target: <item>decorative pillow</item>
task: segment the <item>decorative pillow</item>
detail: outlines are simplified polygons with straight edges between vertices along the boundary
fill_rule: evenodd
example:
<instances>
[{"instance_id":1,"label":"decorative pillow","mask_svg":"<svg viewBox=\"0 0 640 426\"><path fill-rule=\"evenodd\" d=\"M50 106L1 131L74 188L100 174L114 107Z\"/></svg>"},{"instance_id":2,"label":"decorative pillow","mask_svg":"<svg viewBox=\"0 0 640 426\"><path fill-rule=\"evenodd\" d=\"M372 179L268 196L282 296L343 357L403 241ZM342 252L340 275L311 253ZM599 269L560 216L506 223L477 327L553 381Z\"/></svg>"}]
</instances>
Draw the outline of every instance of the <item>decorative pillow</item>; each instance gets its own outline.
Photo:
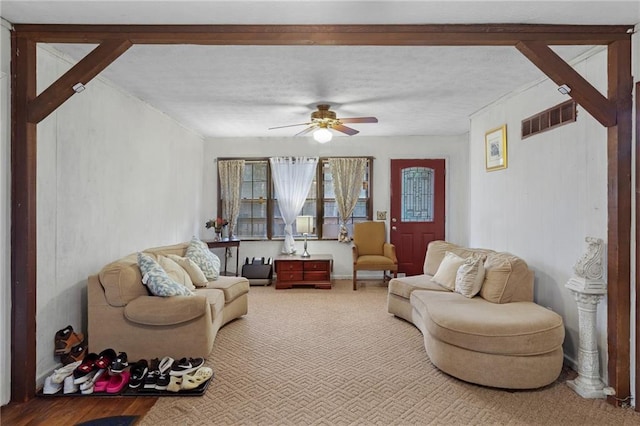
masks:
<instances>
[{"instance_id":1,"label":"decorative pillow","mask_svg":"<svg viewBox=\"0 0 640 426\"><path fill-rule=\"evenodd\" d=\"M459 268L465 261L466 259L459 256L451 252L447 251L435 274L431 280L452 291L455 289L456 275Z\"/></svg>"},{"instance_id":2,"label":"decorative pillow","mask_svg":"<svg viewBox=\"0 0 640 426\"><path fill-rule=\"evenodd\" d=\"M485 277L484 262L485 258L479 257L473 257L465 260L465 261L459 268L456 275L455 284L455 291L469 298L473 297L480 292Z\"/></svg>"},{"instance_id":3,"label":"decorative pillow","mask_svg":"<svg viewBox=\"0 0 640 426\"><path fill-rule=\"evenodd\" d=\"M142 281L153 295L160 296L176 296L180 295L185 296L190 296L194 294L184 286L172 280L157 262L150 256L142 253L138 253L138 263L142 276L143 276Z\"/></svg>"},{"instance_id":4,"label":"decorative pillow","mask_svg":"<svg viewBox=\"0 0 640 426\"><path fill-rule=\"evenodd\" d=\"M216 255L211 252L206 244L195 237L193 237L186 251L185 257L190 259L201 269L205 276L210 281L217 280L219 276L220 266L220 260Z\"/></svg>"},{"instance_id":5,"label":"decorative pillow","mask_svg":"<svg viewBox=\"0 0 640 426\"><path fill-rule=\"evenodd\" d=\"M160 255L158 257L158 261L159 265L163 268L169 277L178 283L183 285L190 290L195 290L195 287L187 271L184 269L176 262L169 257Z\"/></svg>"},{"instance_id":6,"label":"decorative pillow","mask_svg":"<svg viewBox=\"0 0 640 426\"><path fill-rule=\"evenodd\" d=\"M174 254L169 254L168 257L175 262L187 272L192 282L195 287L206 287L208 283L207 279L202 271L195 262L188 258L179 256Z\"/></svg>"}]
</instances>

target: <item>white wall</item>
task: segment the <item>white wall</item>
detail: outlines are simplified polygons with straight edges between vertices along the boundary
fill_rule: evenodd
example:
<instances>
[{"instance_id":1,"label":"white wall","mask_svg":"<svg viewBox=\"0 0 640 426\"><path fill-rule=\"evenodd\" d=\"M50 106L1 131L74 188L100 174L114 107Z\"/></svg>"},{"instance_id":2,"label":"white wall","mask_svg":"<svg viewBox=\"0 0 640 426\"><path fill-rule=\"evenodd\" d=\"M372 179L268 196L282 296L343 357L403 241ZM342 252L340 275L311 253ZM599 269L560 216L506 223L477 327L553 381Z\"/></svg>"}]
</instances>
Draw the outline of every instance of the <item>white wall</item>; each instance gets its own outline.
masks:
<instances>
[{"instance_id":1,"label":"white wall","mask_svg":"<svg viewBox=\"0 0 640 426\"><path fill-rule=\"evenodd\" d=\"M104 80L94 78L83 92L74 96L38 125L37 184L37 376L39 383L57 364L58 358L53 355L55 332L71 323L75 330L86 332L86 280L89 275L97 273L107 263L129 253L149 247L185 241L198 232L202 198L202 138L146 104L121 91ZM37 47L38 92L66 71L71 65L52 48Z\"/></svg>"},{"instance_id":2,"label":"white wall","mask_svg":"<svg viewBox=\"0 0 640 426\"><path fill-rule=\"evenodd\" d=\"M572 362L577 362L578 337L577 307L572 295L564 286L573 273L573 266L586 249L585 236L607 239L607 145L606 130L582 108L578 107L577 122L521 140L520 135L521 120L569 99L557 92L557 86L548 79L533 87L500 100L474 115L471 120L470 141L470 208L471 214L470 245L511 252L524 258L535 272L535 300L543 306L549 307L563 316L567 333L564 344L565 356ZM484 162L484 136L486 131L507 123L508 157L508 169L486 173ZM606 49L601 51L573 67L602 92L606 94L607 80ZM606 300L598 308L598 345L600 350L602 375L606 378L607 343Z\"/></svg>"},{"instance_id":3,"label":"white wall","mask_svg":"<svg viewBox=\"0 0 640 426\"><path fill-rule=\"evenodd\" d=\"M0 152L0 300L0 371L2 371L0 382L0 405L8 404L10 397L10 372L11 356L10 345L11 305L11 283L10 266L11 262L10 237L10 183L11 175L10 134L11 130L10 107L10 68L11 54L9 29L5 25L5 20L0 27Z\"/></svg>"},{"instance_id":4,"label":"white wall","mask_svg":"<svg viewBox=\"0 0 640 426\"><path fill-rule=\"evenodd\" d=\"M214 160L219 157L244 157L248 158L299 155L327 157L332 156L375 156L373 176L374 199L373 211L389 211L390 185L390 159L413 158L445 158L447 171L447 209L446 236L448 240L465 245L467 242L468 226L468 135L446 137L426 136L398 137L337 137L322 146L309 137L287 138L210 139L205 141L204 158L204 175L205 189L200 234L204 238L213 236L212 231L204 229L205 218L216 217L217 180L217 168ZM334 260L334 278L351 278L352 272L351 245L333 241L319 241L309 240L308 245L309 253L332 253ZM272 257L278 255L282 247L282 241L268 241L254 242L242 241L240 253L241 258L257 256ZM371 273L358 274L364 278ZM389 220L387 220L387 233L389 229Z\"/></svg>"}]
</instances>

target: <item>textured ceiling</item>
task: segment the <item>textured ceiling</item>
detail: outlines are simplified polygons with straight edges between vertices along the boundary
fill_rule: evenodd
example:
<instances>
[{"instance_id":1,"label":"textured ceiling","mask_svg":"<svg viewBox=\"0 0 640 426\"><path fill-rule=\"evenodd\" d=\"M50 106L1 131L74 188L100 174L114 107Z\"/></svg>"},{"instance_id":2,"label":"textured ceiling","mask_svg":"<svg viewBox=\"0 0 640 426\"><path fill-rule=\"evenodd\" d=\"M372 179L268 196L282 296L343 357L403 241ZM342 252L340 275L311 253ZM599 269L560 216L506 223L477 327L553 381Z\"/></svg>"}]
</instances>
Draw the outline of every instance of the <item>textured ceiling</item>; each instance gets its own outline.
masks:
<instances>
[{"instance_id":1,"label":"textured ceiling","mask_svg":"<svg viewBox=\"0 0 640 426\"><path fill-rule=\"evenodd\" d=\"M270 127L307 122L317 103L329 103L340 117L377 116L379 124L354 124L361 135L372 136L461 134L467 132L470 114L510 92L544 75L513 47L370 47L324 46L169 46L135 45L100 75L206 137L262 136L291 136L305 127L266 130ZM258 2L120 1L49 2L3 0L1 16L12 23L207 24L269 24L482 23L619 24L640 23L640 2L585 2L581 1L551 2L519 1L503 2L459 1L359 2L336 1ZM54 45L77 60L95 46L88 45ZM585 46L553 47L567 61L590 48Z\"/></svg>"}]
</instances>

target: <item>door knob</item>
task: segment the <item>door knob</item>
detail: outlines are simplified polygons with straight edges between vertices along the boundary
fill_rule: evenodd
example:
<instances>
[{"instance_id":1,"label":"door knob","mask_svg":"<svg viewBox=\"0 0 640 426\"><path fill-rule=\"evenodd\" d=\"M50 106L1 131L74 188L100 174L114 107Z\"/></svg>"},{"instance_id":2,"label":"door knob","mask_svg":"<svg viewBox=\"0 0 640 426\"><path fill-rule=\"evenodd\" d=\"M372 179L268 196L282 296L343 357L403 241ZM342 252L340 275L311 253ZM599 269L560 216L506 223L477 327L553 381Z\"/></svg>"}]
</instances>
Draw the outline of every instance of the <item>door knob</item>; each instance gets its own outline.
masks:
<instances>
[{"instance_id":1,"label":"door knob","mask_svg":"<svg viewBox=\"0 0 640 426\"><path fill-rule=\"evenodd\" d=\"M396 226L392 226L392 230L397 230L397 227Z\"/></svg>"},{"instance_id":2,"label":"door knob","mask_svg":"<svg viewBox=\"0 0 640 426\"><path fill-rule=\"evenodd\" d=\"M396 218L392 218L392 222L395 222L393 223L397 222L397 219Z\"/></svg>"}]
</instances>

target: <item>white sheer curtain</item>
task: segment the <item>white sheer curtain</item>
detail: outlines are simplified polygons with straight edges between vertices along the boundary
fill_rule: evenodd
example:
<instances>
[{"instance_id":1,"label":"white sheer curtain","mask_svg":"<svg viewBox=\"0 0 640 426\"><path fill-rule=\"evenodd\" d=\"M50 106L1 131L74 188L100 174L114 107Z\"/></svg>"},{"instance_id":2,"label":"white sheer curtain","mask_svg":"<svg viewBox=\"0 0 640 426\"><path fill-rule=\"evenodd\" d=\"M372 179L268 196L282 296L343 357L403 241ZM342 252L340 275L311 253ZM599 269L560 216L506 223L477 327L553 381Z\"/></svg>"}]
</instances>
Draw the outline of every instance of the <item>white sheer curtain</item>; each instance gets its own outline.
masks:
<instances>
[{"instance_id":1,"label":"white sheer curtain","mask_svg":"<svg viewBox=\"0 0 640 426\"><path fill-rule=\"evenodd\" d=\"M291 254L295 252L295 242L292 234L293 232L292 225L298 215L301 211L308 194L316 169L318 157L272 157L270 160L272 175L278 204L285 224L284 230L285 234L283 253Z\"/></svg>"},{"instance_id":2,"label":"white sheer curtain","mask_svg":"<svg viewBox=\"0 0 640 426\"><path fill-rule=\"evenodd\" d=\"M346 220L352 213L357 203L361 190L367 162L367 158L329 158L329 164L333 182L336 201L340 218L340 230L337 241L347 243L351 241L346 225Z\"/></svg>"},{"instance_id":3,"label":"white sheer curtain","mask_svg":"<svg viewBox=\"0 0 640 426\"><path fill-rule=\"evenodd\" d=\"M229 222L229 238L233 236L237 220L239 213L241 188L244 170L245 160L221 160L217 162L220 180L222 205L222 212L220 216L226 215Z\"/></svg>"}]
</instances>

